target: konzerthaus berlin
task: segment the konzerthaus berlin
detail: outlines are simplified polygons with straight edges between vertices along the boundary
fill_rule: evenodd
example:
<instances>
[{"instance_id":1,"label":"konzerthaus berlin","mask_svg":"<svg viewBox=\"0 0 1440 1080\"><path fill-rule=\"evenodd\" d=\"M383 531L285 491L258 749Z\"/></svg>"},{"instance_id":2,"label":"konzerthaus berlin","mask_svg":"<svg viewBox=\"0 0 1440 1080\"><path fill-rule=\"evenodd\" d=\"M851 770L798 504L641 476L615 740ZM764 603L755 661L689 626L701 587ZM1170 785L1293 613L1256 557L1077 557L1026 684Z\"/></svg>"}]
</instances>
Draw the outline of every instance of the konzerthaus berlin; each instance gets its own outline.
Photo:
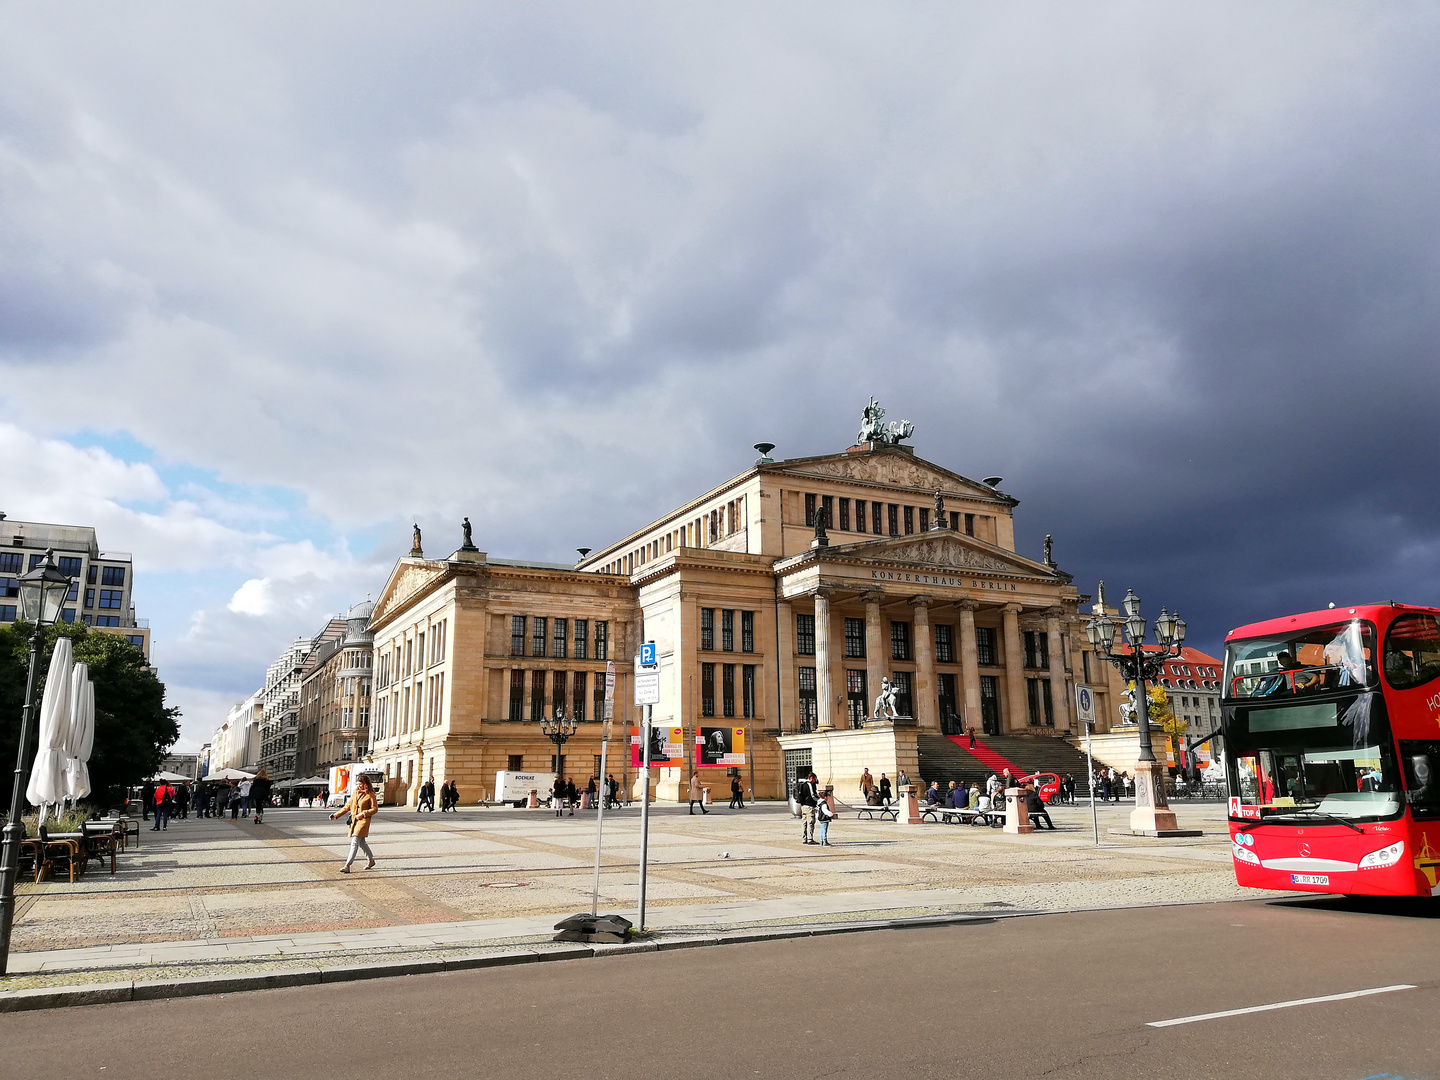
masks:
<instances>
[{"instance_id":1,"label":"konzerthaus berlin","mask_svg":"<svg viewBox=\"0 0 1440 1080\"><path fill-rule=\"evenodd\" d=\"M559 711L582 722L566 747L561 769L581 787L599 767L606 661L615 660L618 678L607 768L631 790L636 781L621 726L640 723L632 686L632 662L642 639L659 646L661 696L653 717L658 726L745 726L750 757L740 776L762 798L782 796L788 776L808 767L852 799L861 770L923 777L925 746L965 731L1050 740L1076 732L1073 686L1084 681L1096 689L1099 730L1106 731L1122 688L1089 650L1072 580L1052 563L1016 554L1010 495L916 457L895 430L881 430L868 409L864 440L840 453L779 461L764 456L750 469L573 566L492 558L473 548L430 560L417 548L396 563L372 613L376 694L371 755L391 779L390 796L414 803L419 778L456 779L466 804L489 796L498 770L551 771L553 748L537 722ZM866 723L883 678L892 680L901 720ZM655 770L657 797L676 799L691 769ZM729 797L725 769L706 769L701 777Z\"/></svg>"}]
</instances>

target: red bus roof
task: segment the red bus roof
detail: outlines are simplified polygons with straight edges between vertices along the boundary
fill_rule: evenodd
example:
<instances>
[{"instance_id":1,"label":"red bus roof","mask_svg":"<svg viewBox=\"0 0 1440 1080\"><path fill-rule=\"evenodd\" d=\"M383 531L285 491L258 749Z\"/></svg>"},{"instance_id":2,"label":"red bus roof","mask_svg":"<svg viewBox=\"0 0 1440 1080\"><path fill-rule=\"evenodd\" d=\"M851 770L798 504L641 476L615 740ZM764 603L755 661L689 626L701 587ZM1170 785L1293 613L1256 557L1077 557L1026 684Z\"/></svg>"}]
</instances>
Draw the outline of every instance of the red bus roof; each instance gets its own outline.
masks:
<instances>
[{"instance_id":1,"label":"red bus roof","mask_svg":"<svg viewBox=\"0 0 1440 1080\"><path fill-rule=\"evenodd\" d=\"M1395 616L1408 611L1418 611L1440 615L1440 609L1422 606L1387 603L1330 608L1248 624L1231 630L1226 636L1226 641L1252 638L1279 637L1301 630L1331 625L1357 618L1372 621L1381 633Z\"/></svg>"}]
</instances>

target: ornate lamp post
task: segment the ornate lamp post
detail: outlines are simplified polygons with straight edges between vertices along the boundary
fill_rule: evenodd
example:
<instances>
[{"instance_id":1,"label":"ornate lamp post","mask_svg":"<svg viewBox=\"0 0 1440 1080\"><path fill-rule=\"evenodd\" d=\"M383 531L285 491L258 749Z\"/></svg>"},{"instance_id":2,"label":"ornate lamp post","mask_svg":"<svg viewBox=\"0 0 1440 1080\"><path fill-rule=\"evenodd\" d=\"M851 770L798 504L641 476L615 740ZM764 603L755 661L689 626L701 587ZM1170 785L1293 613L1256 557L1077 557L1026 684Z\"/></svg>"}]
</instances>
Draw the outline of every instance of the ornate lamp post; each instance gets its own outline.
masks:
<instances>
[{"instance_id":1,"label":"ornate lamp post","mask_svg":"<svg viewBox=\"0 0 1440 1080\"><path fill-rule=\"evenodd\" d=\"M557 708L551 718L547 720L542 717L541 724L542 731L555 746L555 752L553 761L556 774L559 779L561 762L561 751L566 741L575 734L577 727L576 719L564 717L562 709Z\"/></svg>"},{"instance_id":2,"label":"ornate lamp post","mask_svg":"<svg viewBox=\"0 0 1440 1080\"><path fill-rule=\"evenodd\" d=\"M6 973L15 902L15 889L21 841L24 837L24 827L21 821L30 725L40 664L40 653L44 628L57 622L72 580L55 566L53 551L47 549L44 562L18 579L20 618L33 626L25 695L21 716L17 757L7 823L4 829L3 851L0 855L0 974Z\"/></svg>"},{"instance_id":3,"label":"ornate lamp post","mask_svg":"<svg viewBox=\"0 0 1440 1080\"><path fill-rule=\"evenodd\" d=\"M1153 753L1145 683L1156 681L1165 662L1181 655L1186 629L1185 621L1163 609L1155 624L1156 650L1147 653L1143 647L1148 625L1140 612L1141 601L1131 588L1122 601L1125 620L1112 619L1102 611L1086 624L1086 635L1097 654L1114 665L1124 678L1135 683L1135 705L1139 736L1139 755L1136 771L1136 805L1129 822L1133 833L1155 836L1199 835L1193 831L1179 830L1176 817L1166 801L1163 767ZM1123 625L1129 652L1114 653L1117 631Z\"/></svg>"}]
</instances>

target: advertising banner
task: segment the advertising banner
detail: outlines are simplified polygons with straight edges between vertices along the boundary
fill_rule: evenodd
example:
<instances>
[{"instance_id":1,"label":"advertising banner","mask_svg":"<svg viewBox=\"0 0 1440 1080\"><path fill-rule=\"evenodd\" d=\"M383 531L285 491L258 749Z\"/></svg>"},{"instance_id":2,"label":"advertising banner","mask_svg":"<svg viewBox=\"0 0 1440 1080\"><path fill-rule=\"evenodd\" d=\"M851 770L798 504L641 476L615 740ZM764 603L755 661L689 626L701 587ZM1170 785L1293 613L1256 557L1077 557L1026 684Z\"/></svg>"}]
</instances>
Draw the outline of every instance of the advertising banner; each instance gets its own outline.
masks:
<instances>
[{"instance_id":1,"label":"advertising banner","mask_svg":"<svg viewBox=\"0 0 1440 1080\"><path fill-rule=\"evenodd\" d=\"M745 729L741 727L700 727L695 737L695 767L712 767L719 768L745 765Z\"/></svg>"},{"instance_id":2,"label":"advertising banner","mask_svg":"<svg viewBox=\"0 0 1440 1080\"><path fill-rule=\"evenodd\" d=\"M650 728L651 742L651 767L680 767L684 762L684 750L683 729L679 727L664 727L656 725ZM643 767L643 748L641 744L640 728L630 727L631 755L631 766L638 769Z\"/></svg>"}]
</instances>

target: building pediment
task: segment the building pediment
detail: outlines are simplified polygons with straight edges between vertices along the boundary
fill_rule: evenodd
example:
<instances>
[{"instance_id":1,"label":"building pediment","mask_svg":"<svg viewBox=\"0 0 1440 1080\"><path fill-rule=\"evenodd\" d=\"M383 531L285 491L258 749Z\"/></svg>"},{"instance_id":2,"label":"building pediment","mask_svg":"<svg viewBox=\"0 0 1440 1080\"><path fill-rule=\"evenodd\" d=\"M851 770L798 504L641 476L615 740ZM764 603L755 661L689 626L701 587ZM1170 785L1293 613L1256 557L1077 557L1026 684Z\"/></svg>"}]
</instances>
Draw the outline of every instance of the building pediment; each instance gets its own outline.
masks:
<instances>
[{"instance_id":1,"label":"building pediment","mask_svg":"<svg viewBox=\"0 0 1440 1080\"><path fill-rule=\"evenodd\" d=\"M945 530L936 530L925 534L887 538L847 545L835 545L806 552L779 565L781 571L813 561L886 564L935 570L968 571L1039 578L1064 580L1064 576L1055 569L966 536Z\"/></svg>"},{"instance_id":2,"label":"building pediment","mask_svg":"<svg viewBox=\"0 0 1440 1080\"><path fill-rule=\"evenodd\" d=\"M855 480L890 487L908 488L928 494L940 490L946 494L1014 505L1016 500L986 485L899 450L880 450L861 453L849 453L804 459L793 459L780 463L780 471L793 475Z\"/></svg>"},{"instance_id":3,"label":"building pediment","mask_svg":"<svg viewBox=\"0 0 1440 1080\"><path fill-rule=\"evenodd\" d=\"M398 561L376 602L370 621L371 625L378 624L405 604L408 600L445 576L447 569L445 562L405 558Z\"/></svg>"}]
</instances>

